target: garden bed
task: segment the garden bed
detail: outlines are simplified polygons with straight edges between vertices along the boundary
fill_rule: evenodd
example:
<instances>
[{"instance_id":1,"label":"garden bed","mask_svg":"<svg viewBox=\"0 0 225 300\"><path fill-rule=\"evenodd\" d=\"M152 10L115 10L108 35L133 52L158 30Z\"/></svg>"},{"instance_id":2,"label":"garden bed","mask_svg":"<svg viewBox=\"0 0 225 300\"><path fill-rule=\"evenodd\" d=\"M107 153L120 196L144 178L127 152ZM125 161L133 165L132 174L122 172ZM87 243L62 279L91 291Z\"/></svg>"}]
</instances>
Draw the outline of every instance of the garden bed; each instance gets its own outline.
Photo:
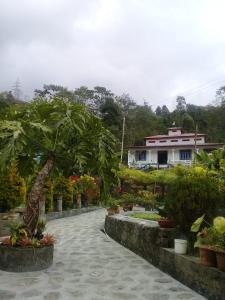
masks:
<instances>
[{"instance_id":1,"label":"garden bed","mask_svg":"<svg viewBox=\"0 0 225 300\"><path fill-rule=\"evenodd\" d=\"M211 300L225 300L225 272L222 272L215 268L211 268L201 265L199 258L183 255L176 254L173 249L173 242L177 230L169 228L159 228L157 222L137 219L122 215L106 216L105 225L105 230L108 235L121 244L141 256L154 265L204 296Z\"/></svg>"}]
</instances>

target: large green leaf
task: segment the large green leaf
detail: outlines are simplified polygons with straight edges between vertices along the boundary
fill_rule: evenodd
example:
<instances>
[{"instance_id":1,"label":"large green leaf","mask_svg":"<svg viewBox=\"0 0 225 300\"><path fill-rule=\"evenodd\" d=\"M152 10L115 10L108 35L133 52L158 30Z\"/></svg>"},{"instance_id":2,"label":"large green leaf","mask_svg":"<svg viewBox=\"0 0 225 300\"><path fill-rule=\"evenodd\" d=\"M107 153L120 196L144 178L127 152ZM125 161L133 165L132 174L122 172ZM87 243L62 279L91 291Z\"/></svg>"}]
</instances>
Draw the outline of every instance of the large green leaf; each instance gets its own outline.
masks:
<instances>
[{"instance_id":1,"label":"large green leaf","mask_svg":"<svg viewBox=\"0 0 225 300\"><path fill-rule=\"evenodd\" d=\"M203 221L205 216L205 214L203 215L196 220L192 225L191 228L191 232L198 232Z\"/></svg>"}]
</instances>

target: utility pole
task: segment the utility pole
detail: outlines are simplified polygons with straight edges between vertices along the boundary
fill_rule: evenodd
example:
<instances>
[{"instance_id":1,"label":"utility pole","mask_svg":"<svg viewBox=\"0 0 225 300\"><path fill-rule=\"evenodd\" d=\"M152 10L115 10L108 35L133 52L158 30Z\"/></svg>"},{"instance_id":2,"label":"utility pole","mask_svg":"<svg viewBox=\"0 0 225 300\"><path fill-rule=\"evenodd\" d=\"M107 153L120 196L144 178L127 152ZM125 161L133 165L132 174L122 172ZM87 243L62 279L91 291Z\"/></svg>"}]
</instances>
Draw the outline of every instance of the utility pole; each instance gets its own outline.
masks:
<instances>
[{"instance_id":1,"label":"utility pole","mask_svg":"<svg viewBox=\"0 0 225 300\"><path fill-rule=\"evenodd\" d=\"M197 137L198 127L196 122L195 125L195 137L194 150L195 154L194 158L194 162L195 164L197 149Z\"/></svg>"},{"instance_id":2,"label":"utility pole","mask_svg":"<svg viewBox=\"0 0 225 300\"><path fill-rule=\"evenodd\" d=\"M13 88L13 94L16 100L20 100L21 94L22 94L21 89L21 84L19 78L17 78L17 79L12 88Z\"/></svg>"},{"instance_id":3,"label":"utility pole","mask_svg":"<svg viewBox=\"0 0 225 300\"><path fill-rule=\"evenodd\" d=\"M120 163L122 164L123 156L124 144L124 140L125 126L125 116L123 116L123 120L122 133L121 149Z\"/></svg>"}]
</instances>

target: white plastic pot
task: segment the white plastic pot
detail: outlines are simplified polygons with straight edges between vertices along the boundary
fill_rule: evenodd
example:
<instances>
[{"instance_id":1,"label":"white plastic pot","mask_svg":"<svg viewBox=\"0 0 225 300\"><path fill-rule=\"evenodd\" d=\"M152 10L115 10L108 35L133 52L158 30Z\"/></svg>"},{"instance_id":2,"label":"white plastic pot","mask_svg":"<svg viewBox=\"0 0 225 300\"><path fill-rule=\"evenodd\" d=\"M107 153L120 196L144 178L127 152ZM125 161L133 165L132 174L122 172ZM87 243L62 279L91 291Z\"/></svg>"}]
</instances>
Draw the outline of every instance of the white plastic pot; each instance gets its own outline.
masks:
<instances>
[{"instance_id":1,"label":"white plastic pot","mask_svg":"<svg viewBox=\"0 0 225 300\"><path fill-rule=\"evenodd\" d=\"M187 240L181 239L176 239L174 240L175 248L175 253L180 254L186 254L187 252Z\"/></svg>"}]
</instances>

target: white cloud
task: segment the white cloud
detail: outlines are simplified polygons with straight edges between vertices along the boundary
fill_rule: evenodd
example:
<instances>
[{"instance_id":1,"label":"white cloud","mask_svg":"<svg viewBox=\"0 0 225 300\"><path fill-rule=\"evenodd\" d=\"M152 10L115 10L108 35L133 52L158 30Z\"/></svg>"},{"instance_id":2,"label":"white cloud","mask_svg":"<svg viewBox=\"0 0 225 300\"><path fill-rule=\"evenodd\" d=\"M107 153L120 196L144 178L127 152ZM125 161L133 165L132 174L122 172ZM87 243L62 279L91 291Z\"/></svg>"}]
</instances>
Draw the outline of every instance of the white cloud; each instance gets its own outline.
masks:
<instances>
[{"instance_id":1,"label":"white cloud","mask_svg":"<svg viewBox=\"0 0 225 300\"><path fill-rule=\"evenodd\" d=\"M173 0L169 1L159 0L85 0L81 1L67 0L1 0L0 21L0 90L10 89L16 78L20 77L23 89L25 94L31 94L35 88L40 88L43 83L55 83L74 88L84 85L91 87L98 85L106 86L117 94L128 92L141 104L144 99L154 106L158 104L166 104L172 108L177 94L184 94L190 102L198 104L206 104L211 101L217 88L223 84L225 65L225 37L223 33L225 22L223 15L225 4L224 0Z\"/></svg>"}]
</instances>

